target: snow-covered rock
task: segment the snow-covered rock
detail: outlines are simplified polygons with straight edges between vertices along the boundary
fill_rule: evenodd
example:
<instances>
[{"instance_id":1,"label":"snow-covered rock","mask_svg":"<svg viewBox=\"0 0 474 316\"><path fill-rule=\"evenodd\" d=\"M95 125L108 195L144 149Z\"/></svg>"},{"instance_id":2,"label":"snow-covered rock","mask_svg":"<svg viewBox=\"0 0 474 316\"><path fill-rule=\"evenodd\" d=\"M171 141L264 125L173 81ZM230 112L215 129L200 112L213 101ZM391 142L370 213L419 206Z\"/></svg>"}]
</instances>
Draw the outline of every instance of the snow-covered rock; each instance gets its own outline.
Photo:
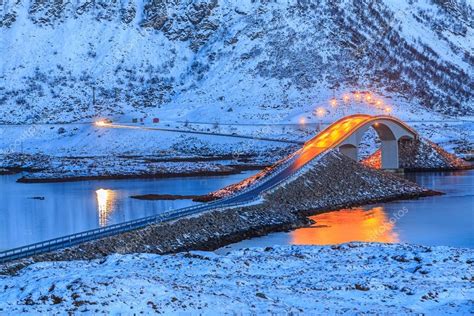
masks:
<instances>
[{"instance_id":1,"label":"snow-covered rock","mask_svg":"<svg viewBox=\"0 0 474 316\"><path fill-rule=\"evenodd\" d=\"M206 252L195 252L164 256L149 254L113 255L99 260L38 263L24 269L14 276L0 276L0 313L64 313L68 312L109 313L145 313L250 314L287 313L306 314L443 314L466 315L474 312L472 301L474 291L471 285L474 271L474 250L443 247L430 247L401 244L374 244L351 243L335 246L284 246L262 249L246 249L223 255Z\"/></svg>"}]
</instances>

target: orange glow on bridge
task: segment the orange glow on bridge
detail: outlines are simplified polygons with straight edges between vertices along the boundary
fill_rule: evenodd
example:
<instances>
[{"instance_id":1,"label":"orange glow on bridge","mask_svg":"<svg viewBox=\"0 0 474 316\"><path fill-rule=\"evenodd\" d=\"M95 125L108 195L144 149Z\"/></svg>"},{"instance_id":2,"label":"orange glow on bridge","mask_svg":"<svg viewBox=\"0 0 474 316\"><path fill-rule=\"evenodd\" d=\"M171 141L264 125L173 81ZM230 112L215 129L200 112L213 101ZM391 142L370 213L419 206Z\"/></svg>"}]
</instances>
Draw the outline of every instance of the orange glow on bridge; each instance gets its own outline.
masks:
<instances>
[{"instance_id":1,"label":"orange glow on bridge","mask_svg":"<svg viewBox=\"0 0 474 316\"><path fill-rule=\"evenodd\" d=\"M356 116L348 117L333 124L314 138L306 143L303 148L301 153L294 164L294 168L297 169L328 148L333 146L341 140L346 135L356 129L356 127L365 122L371 116L365 115L358 115Z\"/></svg>"},{"instance_id":2,"label":"orange glow on bridge","mask_svg":"<svg viewBox=\"0 0 474 316\"><path fill-rule=\"evenodd\" d=\"M358 114L356 115L348 116L334 123L306 143L300 151L292 167L293 170L297 170L322 152L330 148L334 148L353 133L359 128L366 124L369 124L374 121L379 120L387 119L394 121L394 118L386 116L374 116L362 114ZM415 132L400 121L395 121L396 122L416 135L416 132ZM374 122L374 126L378 126L378 122Z\"/></svg>"}]
</instances>

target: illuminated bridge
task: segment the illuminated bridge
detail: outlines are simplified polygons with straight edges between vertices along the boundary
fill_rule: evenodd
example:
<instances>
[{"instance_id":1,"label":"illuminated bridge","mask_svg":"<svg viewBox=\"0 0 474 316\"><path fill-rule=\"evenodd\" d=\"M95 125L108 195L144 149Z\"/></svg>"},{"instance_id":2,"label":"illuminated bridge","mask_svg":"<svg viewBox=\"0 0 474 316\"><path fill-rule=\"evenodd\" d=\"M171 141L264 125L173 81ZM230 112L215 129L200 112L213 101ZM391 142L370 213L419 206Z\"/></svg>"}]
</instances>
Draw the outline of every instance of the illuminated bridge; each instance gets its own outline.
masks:
<instances>
[{"instance_id":1,"label":"illuminated bridge","mask_svg":"<svg viewBox=\"0 0 474 316\"><path fill-rule=\"evenodd\" d=\"M290 178L306 164L330 149L338 149L345 155L357 160L358 146L365 132L371 127L375 129L381 141L382 168L389 169L395 169L399 167L398 158L398 141L402 139L415 139L419 136L414 130L401 121L391 116L373 116L360 114L345 117L332 124L313 138L306 142L303 147L273 167L270 172L247 188L228 197L209 203L170 211L156 215L132 221L108 226L72 235L54 239L6 251L0 253L0 263L29 256L76 245L85 242L141 228L151 224L161 223L179 219L186 216L195 215L209 210L233 207L256 201L260 198L262 194L278 186Z\"/></svg>"},{"instance_id":2,"label":"illuminated bridge","mask_svg":"<svg viewBox=\"0 0 474 316\"><path fill-rule=\"evenodd\" d=\"M357 161L358 159L358 147L365 132L371 127L375 129L381 141L382 165L382 169L395 169L399 168L398 153L398 141L402 139L415 139L419 136L413 129L398 119L390 116L379 116L361 115L360 114L345 117L329 126L329 127L307 142L302 150L302 163L305 163L319 154L329 148L338 148L340 152Z\"/></svg>"}]
</instances>

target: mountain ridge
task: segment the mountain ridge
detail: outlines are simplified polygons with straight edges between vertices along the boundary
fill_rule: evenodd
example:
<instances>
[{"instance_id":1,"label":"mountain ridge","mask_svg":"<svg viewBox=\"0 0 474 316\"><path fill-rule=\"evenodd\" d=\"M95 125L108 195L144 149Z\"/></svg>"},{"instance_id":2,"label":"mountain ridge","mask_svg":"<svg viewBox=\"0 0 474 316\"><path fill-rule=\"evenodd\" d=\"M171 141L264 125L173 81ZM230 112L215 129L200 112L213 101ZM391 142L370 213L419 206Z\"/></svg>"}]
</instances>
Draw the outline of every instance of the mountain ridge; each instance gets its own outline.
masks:
<instances>
[{"instance_id":1,"label":"mountain ridge","mask_svg":"<svg viewBox=\"0 0 474 316\"><path fill-rule=\"evenodd\" d=\"M325 103L332 97L359 90L368 90L393 104L394 111L431 112L454 116L473 115L474 23L471 18L473 9L471 1L431 1L427 0L387 1L243 1L236 3L227 0L179 1L172 0L154 1L72 1L0 1L0 17L1 55L6 57L0 63L0 121L4 123L67 122L87 120L97 117L151 115L181 119L200 116L209 121L231 116L237 120L286 121L311 112L315 105Z\"/></svg>"}]
</instances>

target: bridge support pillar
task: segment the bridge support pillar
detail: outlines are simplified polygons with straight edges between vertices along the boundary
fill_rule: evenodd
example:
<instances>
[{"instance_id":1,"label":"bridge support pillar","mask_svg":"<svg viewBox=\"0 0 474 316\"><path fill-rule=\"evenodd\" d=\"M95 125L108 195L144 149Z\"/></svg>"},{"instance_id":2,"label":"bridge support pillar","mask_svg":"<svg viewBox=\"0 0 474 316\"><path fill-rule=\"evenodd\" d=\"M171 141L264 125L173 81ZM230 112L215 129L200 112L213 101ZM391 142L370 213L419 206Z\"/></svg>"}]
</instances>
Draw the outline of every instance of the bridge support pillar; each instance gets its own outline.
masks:
<instances>
[{"instance_id":1,"label":"bridge support pillar","mask_svg":"<svg viewBox=\"0 0 474 316\"><path fill-rule=\"evenodd\" d=\"M397 140L382 140L381 143L381 165L382 169L398 169L399 167L398 150L398 144Z\"/></svg>"},{"instance_id":2,"label":"bridge support pillar","mask_svg":"<svg viewBox=\"0 0 474 316\"><path fill-rule=\"evenodd\" d=\"M350 145L344 145L339 147L339 151L346 156L354 160L354 161L358 161L358 149L356 146Z\"/></svg>"}]
</instances>

